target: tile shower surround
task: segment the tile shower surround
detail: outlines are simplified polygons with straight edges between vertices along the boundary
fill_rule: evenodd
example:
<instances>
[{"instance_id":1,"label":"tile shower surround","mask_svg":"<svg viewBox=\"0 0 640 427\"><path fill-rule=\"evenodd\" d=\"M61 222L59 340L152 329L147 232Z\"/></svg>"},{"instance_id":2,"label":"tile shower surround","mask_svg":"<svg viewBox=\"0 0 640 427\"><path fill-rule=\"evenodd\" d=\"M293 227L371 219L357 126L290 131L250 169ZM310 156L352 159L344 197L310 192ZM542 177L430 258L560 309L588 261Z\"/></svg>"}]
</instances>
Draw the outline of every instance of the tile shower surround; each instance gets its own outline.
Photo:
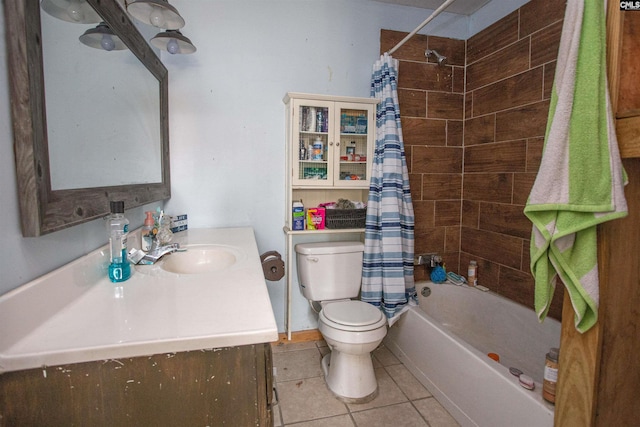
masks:
<instances>
[{"instance_id":1,"label":"tile shower surround","mask_svg":"<svg viewBox=\"0 0 640 427\"><path fill-rule=\"evenodd\" d=\"M531 225L522 212L540 163L564 11L564 2L560 0L533 0L466 41L417 34L392 56L400 60L398 88L403 130L416 220L416 253L435 252L442 254L447 268L465 275L470 259L477 259L479 266L479 282L507 298L533 308L534 282L529 269L529 249ZM408 33L387 30L381 30L381 51L386 52ZM558 285L549 315L561 319L562 287ZM425 58L424 50L434 49L448 58L445 66L435 66L434 60ZM415 273L416 281L426 278L426 271L418 266Z\"/></svg>"}]
</instances>

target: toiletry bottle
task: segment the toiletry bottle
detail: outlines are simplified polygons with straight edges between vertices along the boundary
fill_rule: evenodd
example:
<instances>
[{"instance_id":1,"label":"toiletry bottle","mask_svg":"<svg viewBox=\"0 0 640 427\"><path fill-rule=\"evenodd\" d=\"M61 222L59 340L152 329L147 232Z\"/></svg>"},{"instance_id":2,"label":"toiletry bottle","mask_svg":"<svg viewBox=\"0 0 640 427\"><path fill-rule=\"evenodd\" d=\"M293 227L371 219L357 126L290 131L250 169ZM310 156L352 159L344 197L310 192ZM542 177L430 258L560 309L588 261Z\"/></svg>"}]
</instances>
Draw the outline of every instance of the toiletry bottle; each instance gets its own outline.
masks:
<instances>
[{"instance_id":1,"label":"toiletry bottle","mask_svg":"<svg viewBox=\"0 0 640 427\"><path fill-rule=\"evenodd\" d=\"M127 280L131 274L131 268L127 256L127 239L129 222L124 216L124 201L111 201L110 206L111 214L107 221L109 240L110 253L109 278L112 282L122 282Z\"/></svg>"},{"instance_id":2,"label":"toiletry bottle","mask_svg":"<svg viewBox=\"0 0 640 427\"><path fill-rule=\"evenodd\" d=\"M321 108L319 108L317 112L316 131L317 132L323 132L323 126L324 118L323 109Z\"/></svg>"},{"instance_id":3,"label":"toiletry bottle","mask_svg":"<svg viewBox=\"0 0 640 427\"><path fill-rule=\"evenodd\" d=\"M154 223L155 221L153 217L153 212L149 211L145 212L146 216L144 224L141 230L141 249L146 252L150 250L153 240L154 235L153 233Z\"/></svg>"},{"instance_id":4,"label":"toiletry bottle","mask_svg":"<svg viewBox=\"0 0 640 427\"><path fill-rule=\"evenodd\" d=\"M292 207L292 230L304 230L305 221L304 220L304 206L301 199L300 201L294 201Z\"/></svg>"},{"instance_id":5,"label":"toiletry bottle","mask_svg":"<svg viewBox=\"0 0 640 427\"><path fill-rule=\"evenodd\" d=\"M317 161L321 161L323 160L323 156L324 148L322 139L319 137L317 137L313 144L313 160Z\"/></svg>"},{"instance_id":6,"label":"toiletry bottle","mask_svg":"<svg viewBox=\"0 0 640 427\"><path fill-rule=\"evenodd\" d=\"M475 260L471 260L468 267L468 285L471 286L476 286L477 284L477 263Z\"/></svg>"},{"instance_id":7,"label":"toiletry bottle","mask_svg":"<svg viewBox=\"0 0 640 427\"><path fill-rule=\"evenodd\" d=\"M546 355L545 367L544 369L543 388L542 395L545 400L551 403L555 404L556 391L556 387L558 375L558 368L559 348L551 348L549 352Z\"/></svg>"},{"instance_id":8,"label":"toiletry bottle","mask_svg":"<svg viewBox=\"0 0 640 427\"><path fill-rule=\"evenodd\" d=\"M305 141L302 138L299 143L299 160L306 160L307 158L307 150Z\"/></svg>"},{"instance_id":9,"label":"toiletry bottle","mask_svg":"<svg viewBox=\"0 0 640 427\"><path fill-rule=\"evenodd\" d=\"M316 130L317 125L316 118L317 120L316 113L316 108L314 107L309 107L308 114L308 121L306 127L306 131L313 132L317 131Z\"/></svg>"}]
</instances>

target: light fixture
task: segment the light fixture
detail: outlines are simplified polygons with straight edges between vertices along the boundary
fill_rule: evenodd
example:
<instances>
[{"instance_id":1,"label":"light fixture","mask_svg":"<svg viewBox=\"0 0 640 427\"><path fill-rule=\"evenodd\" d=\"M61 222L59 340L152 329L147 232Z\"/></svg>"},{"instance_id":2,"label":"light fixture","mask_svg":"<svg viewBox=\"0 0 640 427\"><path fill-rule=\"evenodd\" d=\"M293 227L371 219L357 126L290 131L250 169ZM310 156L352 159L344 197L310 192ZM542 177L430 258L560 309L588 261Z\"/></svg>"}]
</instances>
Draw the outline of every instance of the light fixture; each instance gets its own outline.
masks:
<instances>
[{"instance_id":1,"label":"light fixture","mask_svg":"<svg viewBox=\"0 0 640 427\"><path fill-rule=\"evenodd\" d=\"M127 12L142 23L164 29L173 30L177 30L181 28L185 25L185 21L179 13L176 8L169 4L167 0L132 0L127 2Z\"/></svg>"},{"instance_id":2,"label":"light fixture","mask_svg":"<svg viewBox=\"0 0 640 427\"><path fill-rule=\"evenodd\" d=\"M116 35L113 32L106 23L102 22L94 28L88 30L78 38L82 43L92 48L101 49L108 51L117 50L123 50L127 49L126 44Z\"/></svg>"},{"instance_id":3,"label":"light fixture","mask_svg":"<svg viewBox=\"0 0 640 427\"><path fill-rule=\"evenodd\" d=\"M93 8L93 7L84 0L41 0L41 8L50 15L54 17L68 22L86 24L100 23L101 19L97 12Z\"/></svg>"},{"instance_id":4,"label":"light fixture","mask_svg":"<svg viewBox=\"0 0 640 427\"><path fill-rule=\"evenodd\" d=\"M158 34L150 40L152 45L160 49L165 50L172 54L189 54L194 53L197 49L192 43L189 38L185 37L179 30L168 30Z\"/></svg>"}]
</instances>

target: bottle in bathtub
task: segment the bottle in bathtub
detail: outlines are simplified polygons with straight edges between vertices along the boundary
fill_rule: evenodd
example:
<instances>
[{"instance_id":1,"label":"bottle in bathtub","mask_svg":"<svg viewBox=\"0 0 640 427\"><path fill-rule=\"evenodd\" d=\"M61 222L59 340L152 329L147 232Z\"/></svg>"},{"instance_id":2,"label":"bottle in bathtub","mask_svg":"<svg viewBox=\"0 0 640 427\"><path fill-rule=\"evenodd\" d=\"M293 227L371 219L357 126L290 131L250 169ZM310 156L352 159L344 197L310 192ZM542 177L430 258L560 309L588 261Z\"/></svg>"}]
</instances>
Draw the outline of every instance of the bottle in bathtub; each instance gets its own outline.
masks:
<instances>
[{"instance_id":1,"label":"bottle in bathtub","mask_svg":"<svg viewBox=\"0 0 640 427\"><path fill-rule=\"evenodd\" d=\"M542 397L549 402L555 404L556 392L556 387L558 376L558 370L559 348L551 348L549 352L546 356L544 372Z\"/></svg>"},{"instance_id":2,"label":"bottle in bathtub","mask_svg":"<svg viewBox=\"0 0 640 427\"><path fill-rule=\"evenodd\" d=\"M477 284L477 263L475 260L471 260L468 267L468 285L471 286L476 286Z\"/></svg>"}]
</instances>

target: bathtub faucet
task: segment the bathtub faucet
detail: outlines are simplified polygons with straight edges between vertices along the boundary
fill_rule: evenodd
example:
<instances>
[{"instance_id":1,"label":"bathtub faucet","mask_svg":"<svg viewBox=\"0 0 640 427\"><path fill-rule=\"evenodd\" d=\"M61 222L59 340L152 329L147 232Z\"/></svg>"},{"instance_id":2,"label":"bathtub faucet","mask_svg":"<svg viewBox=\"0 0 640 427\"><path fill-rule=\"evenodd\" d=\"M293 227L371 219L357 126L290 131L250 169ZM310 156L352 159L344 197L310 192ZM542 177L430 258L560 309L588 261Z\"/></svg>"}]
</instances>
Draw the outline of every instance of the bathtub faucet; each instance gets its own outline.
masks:
<instances>
[{"instance_id":1,"label":"bathtub faucet","mask_svg":"<svg viewBox=\"0 0 640 427\"><path fill-rule=\"evenodd\" d=\"M438 262L442 262L442 257L435 253L427 253L425 254L419 254L414 257L414 265L424 265L428 267L434 268Z\"/></svg>"}]
</instances>

